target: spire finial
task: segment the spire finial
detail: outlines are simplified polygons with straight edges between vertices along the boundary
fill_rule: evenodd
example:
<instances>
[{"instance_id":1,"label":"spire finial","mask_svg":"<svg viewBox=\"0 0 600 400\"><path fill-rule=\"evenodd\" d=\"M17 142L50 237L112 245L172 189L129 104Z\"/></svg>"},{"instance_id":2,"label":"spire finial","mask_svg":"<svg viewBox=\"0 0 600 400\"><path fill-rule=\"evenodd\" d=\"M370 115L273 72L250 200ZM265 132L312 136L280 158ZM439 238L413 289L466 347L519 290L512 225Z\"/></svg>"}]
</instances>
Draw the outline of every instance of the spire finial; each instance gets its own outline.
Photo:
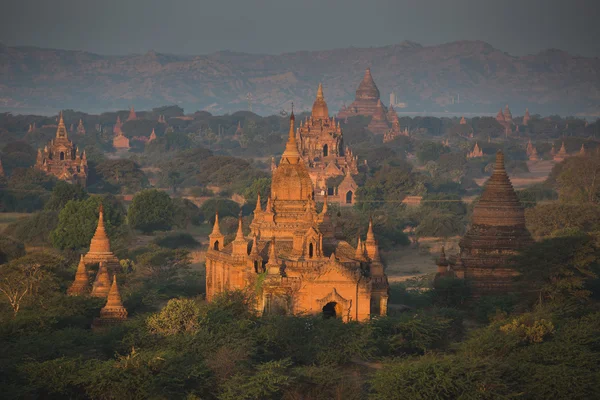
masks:
<instances>
[{"instance_id":1,"label":"spire finial","mask_svg":"<svg viewBox=\"0 0 600 400\"><path fill-rule=\"evenodd\" d=\"M220 230L219 221L218 209L215 213L215 221L213 227L212 235L219 235L221 234Z\"/></svg>"},{"instance_id":2,"label":"spire finial","mask_svg":"<svg viewBox=\"0 0 600 400\"><path fill-rule=\"evenodd\" d=\"M257 193L257 202L256 207L254 211L255 215L258 213L262 212L261 203L260 193Z\"/></svg>"},{"instance_id":3,"label":"spire finial","mask_svg":"<svg viewBox=\"0 0 600 400\"><path fill-rule=\"evenodd\" d=\"M243 223L241 210L238 217L238 229L237 231L235 240L246 240L244 239L243 230Z\"/></svg>"}]
</instances>

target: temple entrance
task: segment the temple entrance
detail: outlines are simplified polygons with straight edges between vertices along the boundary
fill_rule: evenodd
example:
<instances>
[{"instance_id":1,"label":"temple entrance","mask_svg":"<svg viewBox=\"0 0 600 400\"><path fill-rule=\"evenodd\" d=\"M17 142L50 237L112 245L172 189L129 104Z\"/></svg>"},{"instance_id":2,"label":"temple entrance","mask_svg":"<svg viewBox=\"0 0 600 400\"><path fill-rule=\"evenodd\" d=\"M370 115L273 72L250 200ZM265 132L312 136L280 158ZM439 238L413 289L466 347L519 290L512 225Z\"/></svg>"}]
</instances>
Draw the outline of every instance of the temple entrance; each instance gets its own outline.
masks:
<instances>
[{"instance_id":1,"label":"temple entrance","mask_svg":"<svg viewBox=\"0 0 600 400\"><path fill-rule=\"evenodd\" d=\"M313 257L314 249L313 245L311 242L309 245L309 258L312 258Z\"/></svg>"},{"instance_id":2,"label":"temple entrance","mask_svg":"<svg viewBox=\"0 0 600 400\"><path fill-rule=\"evenodd\" d=\"M64 160L65 159L65 155L64 152L60 152L60 160Z\"/></svg>"},{"instance_id":3,"label":"temple entrance","mask_svg":"<svg viewBox=\"0 0 600 400\"><path fill-rule=\"evenodd\" d=\"M346 194L346 204L352 204L353 197L353 193L352 191L348 191Z\"/></svg>"},{"instance_id":4,"label":"temple entrance","mask_svg":"<svg viewBox=\"0 0 600 400\"><path fill-rule=\"evenodd\" d=\"M328 187L327 192L328 196L333 196L334 194L334 188L332 187Z\"/></svg>"},{"instance_id":5,"label":"temple entrance","mask_svg":"<svg viewBox=\"0 0 600 400\"><path fill-rule=\"evenodd\" d=\"M328 302L322 309L323 313L323 317L326 319L332 318L336 318L338 317L336 309L338 308L338 304L335 302Z\"/></svg>"},{"instance_id":6,"label":"temple entrance","mask_svg":"<svg viewBox=\"0 0 600 400\"><path fill-rule=\"evenodd\" d=\"M218 251L219 249L219 241L215 241L213 248L213 249Z\"/></svg>"},{"instance_id":7,"label":"temple entrance","mask_svg":"<svg viewBox=\"0 0 600 400\"><path fill-rule=\"evenodd\" d=\"M328 156L328 146L326 143L323 147L323 156L326 157Z\"/></svg>"}]
</instances>

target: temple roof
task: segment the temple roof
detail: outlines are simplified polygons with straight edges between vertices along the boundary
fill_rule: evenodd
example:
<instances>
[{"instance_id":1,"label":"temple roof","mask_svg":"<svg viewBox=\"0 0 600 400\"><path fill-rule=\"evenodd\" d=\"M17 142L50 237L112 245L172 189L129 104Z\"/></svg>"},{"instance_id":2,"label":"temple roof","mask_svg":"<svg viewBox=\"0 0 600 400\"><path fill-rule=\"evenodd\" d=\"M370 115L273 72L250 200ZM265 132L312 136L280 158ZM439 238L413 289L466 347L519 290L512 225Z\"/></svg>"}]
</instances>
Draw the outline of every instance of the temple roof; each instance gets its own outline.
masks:
<instances>
[{"instance_id":1,"label":"temple roof","mask_svg":"<svg viewBox=\"0 0 600 400\"><path fill-rule=\"evenodd\" d=\"M314 101L312 109L312 115L313 119L328 119L329 115L327 103L325 102L322 85L323 84L319 83L318 89L315 101Z\"/></svg>"},{"instance_id":2,"label":"temple roof","mask_svg":"<svg viewBox=\"0 0 600 400\"><path fill-rule=\"evenodd\" d=\"M380 93L372 77L371 73L370 68L367 68L364 75L363 79L359 85L358 89L356 91L356 98L369 99L376 100L380 98Z\"/></svg>"}]
</instances>

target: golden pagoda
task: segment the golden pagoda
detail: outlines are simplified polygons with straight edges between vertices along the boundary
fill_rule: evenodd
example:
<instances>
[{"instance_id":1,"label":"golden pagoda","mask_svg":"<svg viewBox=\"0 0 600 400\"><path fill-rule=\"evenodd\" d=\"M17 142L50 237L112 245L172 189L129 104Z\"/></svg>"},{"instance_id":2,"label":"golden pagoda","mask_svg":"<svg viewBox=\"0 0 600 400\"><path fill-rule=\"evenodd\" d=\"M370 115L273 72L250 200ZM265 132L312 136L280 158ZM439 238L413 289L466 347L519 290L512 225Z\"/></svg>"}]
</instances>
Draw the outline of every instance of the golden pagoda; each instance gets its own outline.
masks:
<instances>
[{"instance_id":1,"label":"golden pagoda","mask_svg":"<svg viewBox=\"0 0 600 400\"><path fill-rule=\"evenodd\" d=\"M258 279L263 280L257 293L256 307L259 312L267 314L320 314L345 320L368 320L373 313L377 315L386 313L389 286L379 254L371 223L364 250L361 244L355 248L345 241L337 239L329 216L326 198L321 212L317 211L309 172L298 150L292 112L287 143L279 164L273 173L271 191L266 207L263 211L258 198L253 220L250 226L252 240L244 237L240 219L236 236L232 242L224 244L217 216L209 241L209 247L206 257L206 295L209 302L220 292L242 289L256 288ZM265 271L264 279L257 276Z\"/></svg>"},{"instance_id":2,"label":"golden pagoda","mask_svg":"<svg viewBox=\"0 0 600 400\"><path fill-rule=\"evenodd\" d=\"M101 262L105 264L112 273L119 268L120 264L118 259L112 252L110 246L110 241L105 230L103 206L101 203L99 209L98 225L94 235L90 243L90 248L88 252L84 257L85 264L92 264Z\"/></svg>"}]
</instances>

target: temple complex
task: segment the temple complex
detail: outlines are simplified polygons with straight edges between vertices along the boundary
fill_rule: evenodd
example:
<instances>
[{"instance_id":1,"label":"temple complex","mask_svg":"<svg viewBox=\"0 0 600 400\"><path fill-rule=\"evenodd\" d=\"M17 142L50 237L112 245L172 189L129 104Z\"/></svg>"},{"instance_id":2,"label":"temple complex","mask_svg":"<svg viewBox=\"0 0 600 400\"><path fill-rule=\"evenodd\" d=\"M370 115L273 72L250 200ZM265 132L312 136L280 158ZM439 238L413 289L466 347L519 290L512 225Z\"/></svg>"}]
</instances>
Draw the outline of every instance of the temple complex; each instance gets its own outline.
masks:
<instances>
[{"instance_id":1,"label":"temple complex","mask_svg":"<svg viewBox=\"0 0 600 400\"><path fill-rule=\"evenodd\" d=\"M90 244L90 248L88 252L84 257L84 261L86 264L103 263L113 272L120 267L119 260L111 251L110 246L110 242L105 229L103 207L101 203L99 209L98 225Z\"/></svg>"},{"instance_id":2,"label":"temple complex","mask_svg":"<svg viewBox=\"0 0 600 400\"><path fill-rule=\"evenodd\" d=\"M485 155L479 146L477 141L476 143L473 150L467 154L467 158L475 158L482 157Z\"/></svg>"},{"instance_id":3,"label":"temple complex","mask_svg":"<svg viewBox=\"0 0 600 400\"><path fill-rule=\"evenodd\" d=\"M74 145L69 139L61 111L55 138L42 150L38 149L36 161L34 168L73 184L79 184L85 187L88 173L88 166L85 151L81 154L78 149Z\"/></svg>"},{"instance_id":4,"label":"temple complex","mask_svg":"<svg viewBox=\"0 0 600 400\"><path fill-rule=\"evenodd\" d=\"M326 196L322 211L317 211L309 171L298 149L292 112L288 140L279 164L273 172L270 196L264 209L258 199L250 229L250 237L244 237L241 217L238 223L238 230L234 240L226 245L216 216L213 231L209 237L209 247L206 257L206 299L210 301L219 293L230 290L244 289L255 292L257 311L266 314L321 314L325 317L335 317L347 321L353 320L362 321L369 319L371 315L386 315L389 284L380 257L371 221L364 244L359 237L357 248L336 237L334 227L329 216ZM323 106L319 102L314 117L327 118Z\"/></svg>"},{"instance_id":5,"label":"temple complex","mask_svg":"<svg viewBox=\"0 0 600 400\"><path fill-rule=\"evenodd\" d=\"M352 187L357 187L351 175L358 174L357 157L353 155L351 149L344 147L343 136L339 123L334 118L329 116L327 103L324 98L322 85L319 84L315 101L313 105L311 116L302 122L296 132L295 138L298 144L298 150L304 163L307 168L315 190L314 196L316 201L323 201L324 196L329 195L329 200L344 205L354 205L355 191L348 188ZM342 186L332 187L327 184L327 179L345 175L351 181ZM272 172L277 168L273 165Z\"/></svg>"},{"instance_id":6,"label":"temple complex","mask_svg":"<svg viewBox=\"0 0 600 400\"><path fill-rule=\"evenodd\" d=\"M67 289L67 294L71 296L85 295L90 293L90 286L88 273L86 267L84 260L83 255L81 255L80 259L73 284Z\"/></svg>"},{"instance_id":7,"label":"temple complex","mask_svg":"<svg viewBox=\"0 0 600 400\"><path fill-rule=\"evenodd\" d=\"M98 328L113 325L121 322L127 319L128 313L124 306L123 306L116 279L116 275L113 277L112 284L107 295L107 303L100 311L100 317L93 320L92 328Z\"/></svg>"},{"instance_id":8,"label":"temple complex","mask_svg":"<svg viewBox=\"0 0 600 400\"><path fill-rule=\"evenodd\" d=\"M553 155L553 160L556 162L561 162L565 160L568 156L565 146L564 142L563 141L561 147L557 153Z\"/></svg>"},{"instance_id":9,"label":"temple complex","mask_svg":"<svg viewBox=\"0 0 600 400\"><path fill-rule=\"evenodd\" d=\"M85 135L86 131L82 121L82 119L80 119L77 128L77 134L80 135Z\"/></svg>"},{"instance_id":10,"label":"temple complex","mask_svg":"<svg viewBox=\"0 0 600 400\"><path fill-rule=\"evenodd\" d=\"M372 77L370 68L367 68L364 76L356 92L355 100L348 107L343 106L336 116L340 119L361 115L373 117L369 126L369 130L377 134L384 134L389 128L386 112L387 112L380 100L380 93Z\"/></svg>"},{"instance_id":11,"label":"temple complex","mask_svg":"<svg viewBox=\"0 0 600 400\"><path fill-rule=\"evenodd\" d=\"M520 203L505 169L503 152L499 151L496 156L496 161L493 173L487 182L480 199L474 208L471 223L466 233L459 243L460 251L458 260L453 269L457 277L466 279L470 286L475 297L485 294L495 294L510 291L513 277L517 275L511 257L515 255L532 244L533 240L525 225L524 207Z\"/></svg>"}]
</instances>

